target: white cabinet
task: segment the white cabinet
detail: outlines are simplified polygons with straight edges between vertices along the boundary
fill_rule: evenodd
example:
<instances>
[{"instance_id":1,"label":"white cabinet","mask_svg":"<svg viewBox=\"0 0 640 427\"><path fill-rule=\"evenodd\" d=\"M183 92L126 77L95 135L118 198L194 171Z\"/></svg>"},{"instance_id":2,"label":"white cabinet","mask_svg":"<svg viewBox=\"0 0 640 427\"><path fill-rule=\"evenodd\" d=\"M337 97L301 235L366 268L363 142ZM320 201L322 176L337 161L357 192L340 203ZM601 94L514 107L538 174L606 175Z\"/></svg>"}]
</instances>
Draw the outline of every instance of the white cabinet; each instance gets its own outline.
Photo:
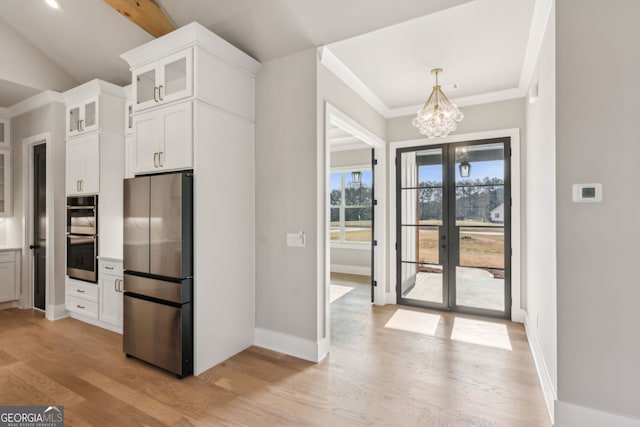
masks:
<instances>
[{"instance_id":1,"label":"white cabinet","mask_svg":"<svg viewBox=\"0 0 640 427\"><path fill-rule=\"evenodd\" d=\"M94 131L99 129L99 119L100 115L99 108L99 96L95 96L67 106L67 111L66 136L69 138L81 134L81 133Z\"/></svg>"},{"instance_id":2,"label":"white cabinet","mask_svg":"<svg viewBox=\"0 0 640 427\"><path fill-rule=\"evenodd\" d=\"M180 52L173 54L162 59L140 67L133 70L132 87L134 102L134 111L137 111L192 96L193 92L193 50L189 48Z\"/></svg>"},{"instance_id":3,"label":"white cabinet","mask_svg":"<svg viewBox=\"0 0 640 427\"><path fill-rule=\"evenodd\" d=\"M135 134L133 173L146 173L193 168L193 147L193 111L191 102L182 103L140 114L134 116L133 122Z\"/></svg>"},{"instance_id":4,"label":"white cabinet","mask_svg":"<svg viewBox=\"0 0 640 427\"><path fill-rule=\"evenodd\" d=\"M85 137L77 138L68 141L66 145L66 195L98 194L100 181L100 135L96 134L92 134Z\"/></svg>"},{"instance_id":5,"label":"white cabinet","mask_svg":"<svg viewBox=\"0 0 640 427\"><path fill-rule=\"evenodd\" d=\"M13 251L6 251L0 252L0 302L4 302L17 300L19 297L19 265L17 265L19 262L18 252L11 250Z\"/></svg>"},{"instance_id":6,"label":"white cabinet","mask_svg":"<svg viewBox=\"0 0 640 427\"><path fill-rule=\"evenodd\" d=\"M11 150L0 149L0 217L11 216L11 201L12 197L11 178Z\"/></svg>"},{"instance_id":7,"label":"white cabinet","mask_svg":"<svg viewBox=\"0 0 640 427\"><path fill-rule=\"evenodd\" d=\"M100 260L99 280L100 284L99 311L99 320L120 329L122 328L123 320L122 316L123 296L124 289L122 263L118 262Z\"/></svg>"},{"instance_id":8,"label":"white cabinet","mask_svg":"<svg viewBox=\"0 0 640 427\"><path fill-rule=\"evenodd\" d=\"M129 135L133 133L133 100L129 98L126 102L125 107L125 135Z\"/></svg>"},{"instance_id":9,"label":"white cabinet","mask_svg":"<svg viewBox=\"0 0 640 427\"><path fill-rule=\"evenodd\" d=\"M10 130L10 121L7 119L0 119L0 149L11 149Z\"/></svg>"},{"instance_id":10,"label":"white cabinet","mask_svg":"<svg viewBox=\"0 0 640 427\"><path fill-rule=\"evenodd\" d=\"M98 319L98 288L97 284L71 279L67 277L66 286L66 293L65 304L68 311L93 319Z\"/></svg>"}]
</instances>

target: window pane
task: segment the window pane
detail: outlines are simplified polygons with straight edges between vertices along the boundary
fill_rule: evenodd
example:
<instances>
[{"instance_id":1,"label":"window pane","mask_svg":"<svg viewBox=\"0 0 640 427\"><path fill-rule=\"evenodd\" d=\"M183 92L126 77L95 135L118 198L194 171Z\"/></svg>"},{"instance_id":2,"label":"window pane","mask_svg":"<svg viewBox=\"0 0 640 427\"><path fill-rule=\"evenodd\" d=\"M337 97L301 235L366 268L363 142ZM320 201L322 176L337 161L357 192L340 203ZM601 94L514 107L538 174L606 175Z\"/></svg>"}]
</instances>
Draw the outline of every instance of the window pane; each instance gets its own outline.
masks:
<instances>
[{"instance_id":1,"label":"window pane","mask_svg":"<svg viewBox=\"0 0 640 427\"><path fill-rule=\"evenodd\" d=\"M331 206L339 206L341 203L341 179L342 173L331 173L330 178L330 202Z\"/></svg>"},{"instance_id":2,"label":"window pane","mask_svg":"<svg viewBox=\"0 0 640 427\"><path fill-rule=\"evenodd\" d=\"M340 208L331 208L330 211L331 216L330 221L330 240L338 241L340 238L340 223L339 212Z\"/></svg>"},{"instance_id":3,"label":"window pane","mask_svg":"<svg viewBox=\"0 0 640 427\"><path fill-rule=\"evenodd\" d=\"M483 226L494 226L504 223L504 186L469 186L469 187L456 187L456 226L470 225Z\"/></svg>"},{"instance_id":4,"label":"window pane","mask_svg":"<svg viewBox=\"0 0 640 427\"><path fill-rule=\"evenodd\" d=\"M371 207L359 207L355 208L345 208L345 241L360 242L371 242L371 229L372 225L371 218Z\"/></svg>"}]
</instances>

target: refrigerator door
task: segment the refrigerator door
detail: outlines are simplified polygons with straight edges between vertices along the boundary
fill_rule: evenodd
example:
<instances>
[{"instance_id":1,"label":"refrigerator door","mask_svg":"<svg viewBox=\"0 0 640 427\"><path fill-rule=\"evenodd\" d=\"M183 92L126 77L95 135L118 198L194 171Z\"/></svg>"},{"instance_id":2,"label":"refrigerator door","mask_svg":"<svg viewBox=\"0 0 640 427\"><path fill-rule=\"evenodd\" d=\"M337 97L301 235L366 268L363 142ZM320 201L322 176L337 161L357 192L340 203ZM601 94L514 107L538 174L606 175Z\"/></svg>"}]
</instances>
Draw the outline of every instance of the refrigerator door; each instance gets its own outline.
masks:
<instances>
[{"instance_id":1,"label":"refrigerator door","mask_svg":"<svg viewBox=\"0 0 640 427\"><path fill-rule=\"evenodd\" d=\"M192 279L184 279L180 282L172 282L133 275L126 273L124 275L124 291L126 292L180 304L192 301Z\"/></svg>"},{"instance_id":2,"label":"refrigerator door","mask_svg":"<svg viewBox=\"0 0 640 427\"><path fill-rule=\"evenodd\" d=\"M150 198L150 177L139 177L124 180L124 227L123 244L124 266L124 270L135 271L145 273L149 273L149 242L150 222L149 218Z\"/></svg>"},{"instance_id":3,"label":"refrigerator door","mask_svg":"<svg viewBox=\"0 0 640 427\"><path fill-rule=\"evenodd\" d=\"M165 305L130 296L125 294L124 301L123 349L126 354L148 362L182 376L191 374L193 369L191 340L192 338L188 336L191 330L191 304L187 303L179 307Z\"/></svg>"},{"instance_id":4,"label":"refrigerator door","mask_svg":"<svg viewBox=\"0 0 640 427\"><path fill-rule=\"evenodd\" d=\"M186 277L183 267L183 234L183 174L177 173L175 174L159 175L150 177L150 192L151 196L150 215L150 248L149 252L150 262L150 274L173 278L181 278Z\"/></svg>"}]
</instances>

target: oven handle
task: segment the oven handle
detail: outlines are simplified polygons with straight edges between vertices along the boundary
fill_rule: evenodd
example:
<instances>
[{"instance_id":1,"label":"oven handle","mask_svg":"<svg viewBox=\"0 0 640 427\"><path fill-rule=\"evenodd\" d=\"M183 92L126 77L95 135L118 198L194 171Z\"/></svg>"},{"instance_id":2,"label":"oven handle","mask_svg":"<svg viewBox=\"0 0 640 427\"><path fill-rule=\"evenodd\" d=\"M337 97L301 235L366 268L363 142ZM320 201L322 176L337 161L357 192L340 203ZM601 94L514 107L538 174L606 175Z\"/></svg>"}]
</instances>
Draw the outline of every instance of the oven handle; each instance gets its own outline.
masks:
<instances>
[{"instance_id":1,"label":"oven handle","mask_svg":"<svg viewBox=\"0 0 640 427\"><path fill-rule=\"evenodd\" d=\"M80 206L72 205L68 205L66 206L67 210L90 210L95 211L96 207L94 206Z\"/></svg>"}]
</instances>

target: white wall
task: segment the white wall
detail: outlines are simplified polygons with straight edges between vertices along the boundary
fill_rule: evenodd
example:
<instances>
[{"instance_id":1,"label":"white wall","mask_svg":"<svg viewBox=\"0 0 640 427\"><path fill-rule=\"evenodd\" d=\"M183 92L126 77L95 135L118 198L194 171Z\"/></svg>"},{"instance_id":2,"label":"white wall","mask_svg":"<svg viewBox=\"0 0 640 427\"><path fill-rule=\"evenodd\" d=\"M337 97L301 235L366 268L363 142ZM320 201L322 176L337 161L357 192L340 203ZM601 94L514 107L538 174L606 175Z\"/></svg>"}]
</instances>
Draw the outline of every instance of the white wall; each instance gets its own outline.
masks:
<instances>
[{"instance_id":1,"label":"white wall","mask_svg":"<svg viewBox=\"0 0 640 427\"><path fill-rule=\"evenodd\" d=\"M77 82L65 71L29 43L0 19L0 50L3 55L2 67L0 67L0 79L9 81L37 89L63 91L75 86Z\"/></svg>"},{"instance_id":2,"label":"white wall","mask_svg":"<svg viewBox=\"0 0 640 427\"><path fill-rule=\"evenodd\" d=\"M640 91L640 52L638 48L640 3L633 0L613 0L605 2L592 0L557 0L557 44L556 45L557 113L556 155L558 352L558 392L557 421L559 426L569 426L572 419L565 411L570 403L587 411L591 409L637 418L624 424L602 423L598 425L640 425L640 342L638 330L640 323L638 265L640 230L635 224L640 212L636 174L640 150L640 107L636 96ZM589 204L571 203L571 188L574 183L603 183L604 202ZM597 425L592 421L585 425Z\"/></svg>"},{"instance_id":3,"label":"white wall","mask_svg":"<svg viewBox=\"0 0 640 427\"><path fill-rule=\"evenodd\" d=\"M523 169L525 177L525 201L523 210L526 221L524 236L524 246L523 280L526 291L527 331L540 376L548 407L552 412L557 394L557 315L556 292L556 233L555 172L556 119L555 50L555 16L552 12L540 53L531 86L538 85L538 98L534 104L526 103L527 126L526 137L527 143L523 155L525 162Z\"/></svg>"},{"instance_id":4,"label":"white wall","mask_svg":"<svg viewBox=\"0 0 640 427\"><path fill-rule=\"evenodd\" d=\"M257 76L256 85L256 326L256 344L275 347L292 341L308 349L317 342L317 246L316 217L321 209L317 207L316 184L317 155L316 50L310 49L293 55L264 63ZM306 235L306 248L286 247L286 233L304 231ZM280 349L292 353L289 348Z\"/></svg>"}]
</instances>

